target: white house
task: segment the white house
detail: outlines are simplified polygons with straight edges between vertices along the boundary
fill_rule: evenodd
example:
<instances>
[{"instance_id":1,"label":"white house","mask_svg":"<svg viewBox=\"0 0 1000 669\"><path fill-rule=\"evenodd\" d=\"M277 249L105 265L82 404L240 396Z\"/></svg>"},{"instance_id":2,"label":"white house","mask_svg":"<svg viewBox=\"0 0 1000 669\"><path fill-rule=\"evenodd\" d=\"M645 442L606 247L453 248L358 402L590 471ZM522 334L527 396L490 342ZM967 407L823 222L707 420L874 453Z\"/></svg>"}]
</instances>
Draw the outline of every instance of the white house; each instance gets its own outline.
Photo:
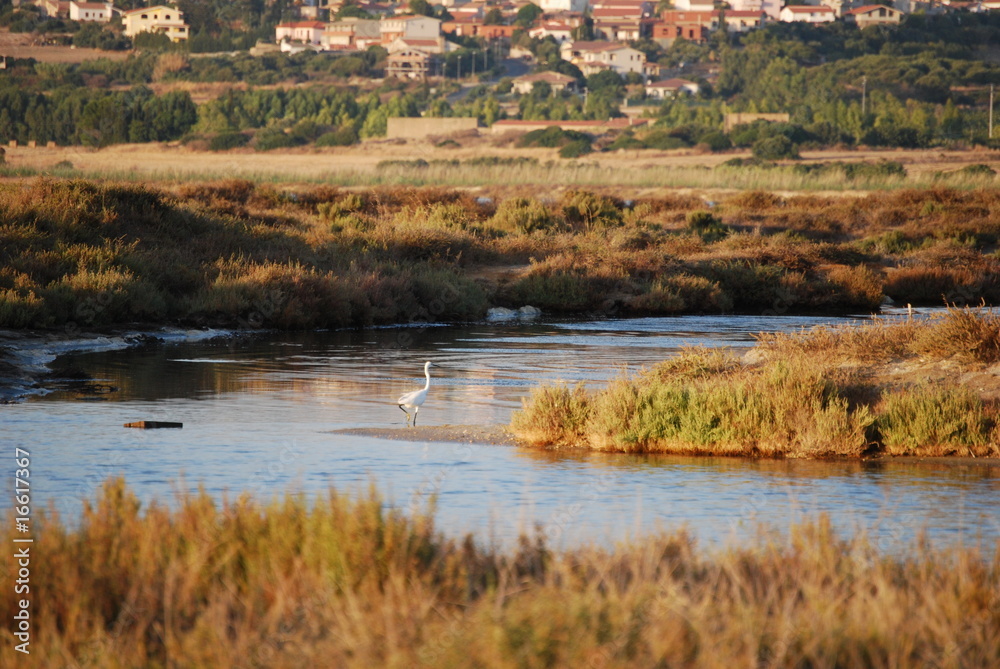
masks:
<instances>
[{"instance_id":1,"label":"white house","mask_svg":"<svg viewBox=\"0 0 1000 669\"><path fill-rule=\"evenodd\" d=\"M322 44L323 35L326 28L326 24L318 21L301 21L297 22L290 22L278 24L275 29L276 37L276 41L280 43L285 41L300 42L304 44L318 45Z\"/></svg>"},{"instance_id":2,"label":"white house","mask_svg":"<svg viewBox=\"0 0 1000 669\"><path fill-rule=\"evenodd\" d=\"M74 21L81 22L91 22L106 23L111 20L112 12L112 3L78 2L71 0L69 3L69 18Z\"/></svg>"},{"instance_id":3,"label":"white house","mask_svg":"<svg viewBox=\"0 0 1000 669\"><path fill-rule=\"evenodd\" d=\"M885 24L895 24L901 21L903 13L897 9L881 5L867 5L847 11L844 16L845 21L854 23L860 28L864 28L872 25Z\"/></svg>"},{"instance_id":4,"label":"white house","mask_svg":"<svg viewBox=\"0 0 1000 669\"><path fill-rule=\"evenodd\" d=\"M710 13L714 11L714 2L711 0L674 0L673 5L673 9L676 11L683 11L708 12Z\"/></svg>"},{"instance_id":5,"label":"white house","mask_svg":"<svg viewBox=\"0 0 1000 669\"><path fill-rule=\"evenodd\" d=\"M782 0L729 0L731 10L739 12L765 12L771 20L779 20L780 11L782 7ZM728 16L729 12L727 9L726 13Z\"/></svg>"},{"instance_id":6,"label":"white house","mask_svg":"<svg viewBox=\"0 0 1000 669\"><path fill-rule=\"evenodd\" d=\"M529 36L538 39L543 39L550 36L560 43L570 40L573 28L568 24L556 21L544 21L532 28L528 32Z\"/></svg>"},{"instance_id":7,"label":"white house","mask_svg":"<svg viewBox=\"0 0 1000 669\"><path fill-rule=\"evenodd\" d=\"M795 5L797 6L788 5L783 8L779 15L779 20L785 22L792 22L797 21L813 23L822 23L834 21L836 19L836 15L833 9L827 6Z\"/></svg>"},{"instance_id":8,"label":"white house","mask_svg":"<svg viewBox=\"0 0 1000 669\"><path fill-rule=\"evenodd\" d=\"M173 43L189 38L189 29L183 18L183 12L175 8L162 5L126 11L122 14L123 31L126 36L133 37L143 32L165 34Z\"/></svg>"},{"instance_id":9,"label":"white house","mask_svg":"<svg viewBox=\"0 0 1000 669\"><path fill-rule=\"evenodd\" d=\"M588 0L540 0L539 5L545 13L549 13L562 11L579 12L584 12L589 5Z\"/></svg>"},{"instance_id":10,"label":"white house","mask_svg":"<svg viewBox=\"0 0 1000 669\"><path fill-rule=\"evenodd\" d=\"M602 41L579 41L563 43L560 48L561 58L577 65L586 76L604 70L611 70L622 76L632 71L643 75L646 57L643 52L619 43Z\"/></svg>"},{"instance_id":11,"label":"white house","mask_svg":"<svg viewBox=\"0 0 1000 669\"><path fill-rule=\"evenodd\" d=\"M732 33L743 33L758 29L765 25L769 18L768 14L762 11L748 11L726 10L721 14L726 26L727 32Z\"/></svg>"},{"instance_id":12,"label":"white house","mask_svg":"<svg viewBox=\"0 0 1000 669\"><path fill-rule=\"evenodd\" d=\"M432 17L422 16L390 16L381 19L380 24L381 41L383 45L389 44L398 38L409 40L417 40L438 39L441 35L441 20Z\"/></svg>"},{"instance_id":13,"label":"white house","mask_svg":"<svg viewBox=\"0 0 1000 669\"><path fill-rule=\"evenodd\" d=\"M381 44L380 21L373 19L364 19L351 17L325 24L320 44L326 49L351 49L366 50L368 46Z\"/></svg>"},{"instance_id":14,"label":"white house","mask_svg":"<svg viewBox=\"0 0 1000 669\"><path fill-rule=\"evenodd\" d=\"M651 98L665 99L674 97L680 94L697 95L701 89L698 83L679 78L669 79L646 84L645 89L647 96Z\"/></svg>"},{"instance_id":15,"label":"white house","mask_svg":"<svg viewBox=\"0 0 1000 669\"><path fill-rule=\"evenodd\" d=\"M512 79L513 90L522 95L530 93L533 89L535 83L541 82L549 85L553 93L558 93L567 88L573 88L576 83L576 78L556 72L546 71L537 73L519 77Z\"/></svg>"}]
</instances>

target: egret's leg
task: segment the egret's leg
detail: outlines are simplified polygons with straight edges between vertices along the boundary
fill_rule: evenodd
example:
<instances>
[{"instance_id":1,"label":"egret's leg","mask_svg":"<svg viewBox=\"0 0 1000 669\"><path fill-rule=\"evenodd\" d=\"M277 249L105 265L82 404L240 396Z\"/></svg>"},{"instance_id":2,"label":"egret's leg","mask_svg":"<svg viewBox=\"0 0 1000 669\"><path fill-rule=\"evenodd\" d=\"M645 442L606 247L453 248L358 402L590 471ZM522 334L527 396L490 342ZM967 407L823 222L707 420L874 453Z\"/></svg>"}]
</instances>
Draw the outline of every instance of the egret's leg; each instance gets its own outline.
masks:
<instances>
[{"instance_id":1,"label":"egret's leg","mask_svg":"<svg viewBox=\"0 0 1000 669\"><path fill-rule=\"evenodd\" d=\"M415 409L413 417L413 426L416 427L416 424L417 414L419 410L419 406L418 405Z\"/></svg>"},{"instance_id":2,"label":"egret's leg","mask_svg":"<svg viewBox=\"0 0 1000 669\"><path fill-rule=\"evenodd\" d=\"M409 426L410 420L410 416L409 414L401 404L400 403L399 407L404 413L406 415L407 421L407 426Z\"/></svg>"}]
</instances>

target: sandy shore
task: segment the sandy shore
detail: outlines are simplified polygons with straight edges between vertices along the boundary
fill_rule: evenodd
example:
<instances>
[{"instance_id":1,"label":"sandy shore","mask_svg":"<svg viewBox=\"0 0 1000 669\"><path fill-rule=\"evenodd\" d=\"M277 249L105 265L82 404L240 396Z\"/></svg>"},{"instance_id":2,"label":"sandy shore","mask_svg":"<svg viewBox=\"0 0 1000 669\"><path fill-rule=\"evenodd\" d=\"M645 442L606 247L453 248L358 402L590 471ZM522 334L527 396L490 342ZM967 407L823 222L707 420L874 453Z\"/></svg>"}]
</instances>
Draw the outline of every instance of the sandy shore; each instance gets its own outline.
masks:
<instances>
[{"instance_id":1,"label":"sandy shore","mask_svg":"<svg viewBox=\"0 0 1000 669\"><path fill-rule=\"evenodd\" d=\"M508 431L505 426L497 425L488 426L466 425L445 425L441 426L421 426L406 428L355 428L331 431L334 434L349 435L385 439L423 442L464 443L504 446L517 445L517 441Z\"/></svg>"}]
</instances>

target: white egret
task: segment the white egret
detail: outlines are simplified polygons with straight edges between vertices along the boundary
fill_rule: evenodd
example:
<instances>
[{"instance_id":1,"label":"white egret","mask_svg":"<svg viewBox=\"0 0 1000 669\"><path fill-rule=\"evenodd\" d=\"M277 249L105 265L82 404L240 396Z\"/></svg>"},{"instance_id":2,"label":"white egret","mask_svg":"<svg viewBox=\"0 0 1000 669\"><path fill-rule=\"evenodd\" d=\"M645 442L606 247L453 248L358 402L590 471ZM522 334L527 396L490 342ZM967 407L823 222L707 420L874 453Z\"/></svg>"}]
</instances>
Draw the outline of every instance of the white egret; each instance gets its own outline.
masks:
<instances>
[{"instance_id":1,"label":"white egret","mask_svg":"<svg viewBox=\"0 0 1000 669\"><path fill-rule=\"evenodd\" d=\"M425 401L430 385L430 380L429 369L432 365L431 361L427 361L424 368L426 379L426 385L421 389L404 394L397 401L398 406L407 416L407 425L410 426L410 414L406 408L413 408L413 426L416 426L416 419L419 408Z\"/></svg>"}]
</instances>

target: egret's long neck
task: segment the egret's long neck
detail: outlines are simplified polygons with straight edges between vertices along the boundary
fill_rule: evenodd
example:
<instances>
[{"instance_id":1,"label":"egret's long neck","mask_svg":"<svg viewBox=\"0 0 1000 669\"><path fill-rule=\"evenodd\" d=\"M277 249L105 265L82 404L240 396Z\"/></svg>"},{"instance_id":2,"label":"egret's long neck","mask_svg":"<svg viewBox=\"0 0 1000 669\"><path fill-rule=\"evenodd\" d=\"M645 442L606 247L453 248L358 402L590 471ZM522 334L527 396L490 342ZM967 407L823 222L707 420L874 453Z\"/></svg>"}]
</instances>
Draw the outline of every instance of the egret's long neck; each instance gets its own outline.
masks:
<instances>
[{"instance_id":1,"label":"egret's long neck","mask_svg":"<svg viewBox=\"0 0 1000 669\"><path fill-rule=\"evenodd\" d=\"M429 389L430 383L429 367L425 365L425 373L426 379L425 390Z\"/></svg>"}]
</instances>

